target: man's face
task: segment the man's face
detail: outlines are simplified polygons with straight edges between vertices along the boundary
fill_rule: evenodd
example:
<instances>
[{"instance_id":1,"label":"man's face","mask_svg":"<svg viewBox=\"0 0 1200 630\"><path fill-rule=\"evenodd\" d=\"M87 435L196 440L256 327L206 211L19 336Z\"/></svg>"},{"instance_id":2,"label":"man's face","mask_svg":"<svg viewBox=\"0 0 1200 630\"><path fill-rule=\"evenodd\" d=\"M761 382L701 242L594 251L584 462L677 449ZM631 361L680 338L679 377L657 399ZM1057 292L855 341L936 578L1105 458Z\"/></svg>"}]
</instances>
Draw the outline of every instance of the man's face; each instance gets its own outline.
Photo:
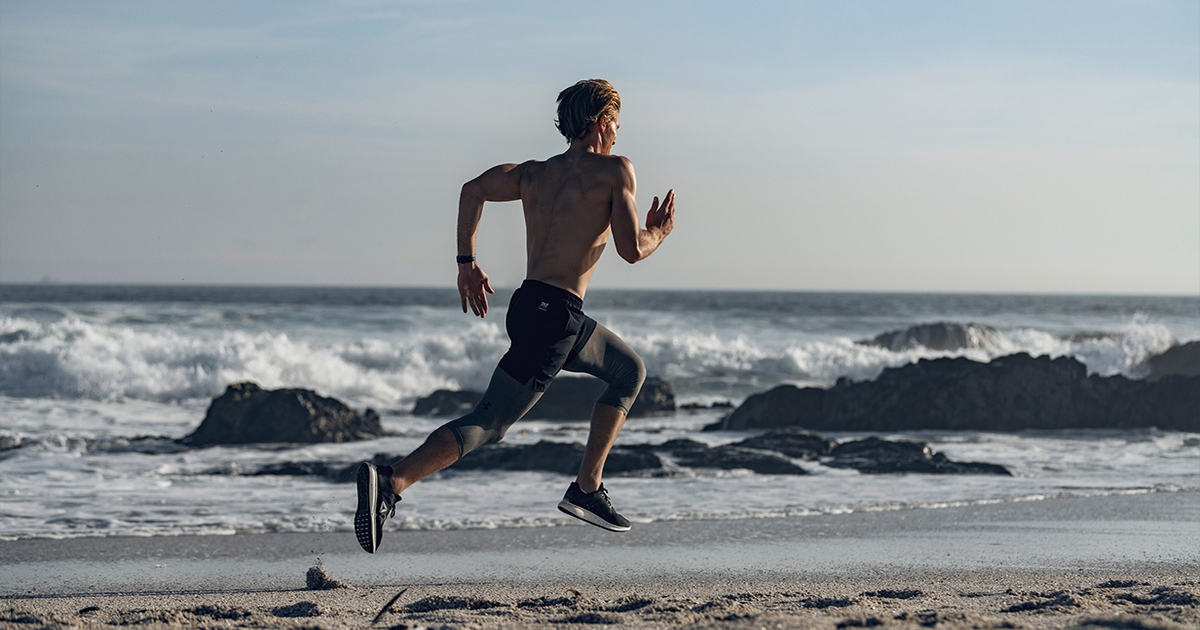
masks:
<instances>
[{"instance_id":1,"label":"man's face","mask_svg":"<svg viewBox=\"0 0 1200 630\"><path fill-rule=\"evenodd\" d=\"M614 116L601 125L601 153L607 155L611 153L611 147L616 143L617 132L619 128L619 114Z\"/></svg>"}]
</instances>

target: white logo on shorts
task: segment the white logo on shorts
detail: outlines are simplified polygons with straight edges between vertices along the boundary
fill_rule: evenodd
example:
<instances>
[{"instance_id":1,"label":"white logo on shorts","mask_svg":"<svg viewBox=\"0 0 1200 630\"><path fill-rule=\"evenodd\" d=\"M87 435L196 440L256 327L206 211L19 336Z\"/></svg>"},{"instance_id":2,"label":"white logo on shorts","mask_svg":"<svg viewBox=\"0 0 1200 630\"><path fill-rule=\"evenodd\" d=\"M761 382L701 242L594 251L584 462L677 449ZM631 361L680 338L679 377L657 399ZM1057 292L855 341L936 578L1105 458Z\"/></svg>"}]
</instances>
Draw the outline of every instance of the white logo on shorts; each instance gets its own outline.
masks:
<instances>
[{"instance_id":1,"label":"white logo on shorts","mask_svg":"<svg viewBox=\"0 0 1200 630\"><path fill-rule=\"evenodd\" d=\"M541 302L538 308L541 311L547 311L549 305L548 302Z\"/></svg>"}]
</instances>

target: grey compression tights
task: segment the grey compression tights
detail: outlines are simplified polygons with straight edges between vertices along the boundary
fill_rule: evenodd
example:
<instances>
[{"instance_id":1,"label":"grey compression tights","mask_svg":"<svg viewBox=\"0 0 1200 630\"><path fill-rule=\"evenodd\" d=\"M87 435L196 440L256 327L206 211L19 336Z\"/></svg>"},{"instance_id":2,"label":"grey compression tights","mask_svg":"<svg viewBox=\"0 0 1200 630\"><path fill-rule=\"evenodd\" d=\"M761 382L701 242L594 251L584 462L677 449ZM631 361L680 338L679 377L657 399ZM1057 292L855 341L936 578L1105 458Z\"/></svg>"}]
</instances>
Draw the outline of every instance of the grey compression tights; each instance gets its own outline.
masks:
<instances>
[{"instance_id":1,"label":"grey compression tights","mask_svg":"<svg viewBox=\"0 0 1200 630\"><path fill-rule=\"evenodd\" d=\"M532 382L520 383L498 366L483 397L470 413L446 424L453 432L459 444L460 457L485 444L499 442L509 428L529 411L544 392L535 391ZM609 385L597 401L617 408L627 414L635 399L645 378L646 372L641 358L618 337L599 324L578 354L563 366L563 370L590 374L604 380Z\"/></svg>"}]
</instances>

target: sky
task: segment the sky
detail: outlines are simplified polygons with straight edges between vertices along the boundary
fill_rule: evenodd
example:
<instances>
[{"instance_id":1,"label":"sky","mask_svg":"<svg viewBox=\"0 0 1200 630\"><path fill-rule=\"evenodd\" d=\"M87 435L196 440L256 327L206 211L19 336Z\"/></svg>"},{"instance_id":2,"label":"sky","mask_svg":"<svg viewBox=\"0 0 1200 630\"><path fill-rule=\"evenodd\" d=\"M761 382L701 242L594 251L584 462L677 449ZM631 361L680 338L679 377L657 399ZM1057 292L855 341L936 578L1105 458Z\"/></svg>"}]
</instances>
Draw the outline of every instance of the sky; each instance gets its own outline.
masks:
<instances>
[{"instance_id":1,"label":"sky","mask_svg":"<svg viewBox=\"0 0 1200 630\"><path fill-rule=\"evenodd\" d=\"M494 164L546 158L567 148L553 125L556 93L582 78L608 78L622 96L621 129L614 151L634 161L642 219L654 196L677 190L676 229L651 258L630 266L609 250L594 275L593 287L869 291L1200 294L1200 4L1194 0L750 2L73 2L0 0L0 282L454 286L457 197L462 184ZM519 202L486 206L477 255L496 286L515 287L524 277L524 235Z\"/></svg>"}]
</instances>

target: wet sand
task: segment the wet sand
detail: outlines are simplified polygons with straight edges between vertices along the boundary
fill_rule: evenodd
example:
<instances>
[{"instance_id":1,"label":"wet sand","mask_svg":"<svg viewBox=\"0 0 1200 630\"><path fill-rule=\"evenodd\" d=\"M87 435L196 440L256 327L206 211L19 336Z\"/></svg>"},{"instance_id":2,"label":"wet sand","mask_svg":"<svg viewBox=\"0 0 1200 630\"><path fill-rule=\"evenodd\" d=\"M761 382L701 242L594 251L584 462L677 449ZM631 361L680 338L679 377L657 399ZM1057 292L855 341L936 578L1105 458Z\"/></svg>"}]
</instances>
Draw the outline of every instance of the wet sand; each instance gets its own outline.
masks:
<instances>
[{"instance_id":1,"label":"wet sand","mask_svg":"<svg viewBox=\"0 0 1200 630\"><path fill-rule=\"evenodd\" d=\"M99 538L0 542L0 627L89 627L115 623L154 627L579 627L584 624L654 627L1035 627L1173 628L1200 626L1200 492L1173 492L785 518L638 524L628 534L613 534L587 526L498 530L387 531L379 554L364 554L348 532L195 537ZM305 574L318 561L327 573L350 588L308 591ZM372 619L402 590L403 594L371 626Z\"/></svg>"}]
</instances>

